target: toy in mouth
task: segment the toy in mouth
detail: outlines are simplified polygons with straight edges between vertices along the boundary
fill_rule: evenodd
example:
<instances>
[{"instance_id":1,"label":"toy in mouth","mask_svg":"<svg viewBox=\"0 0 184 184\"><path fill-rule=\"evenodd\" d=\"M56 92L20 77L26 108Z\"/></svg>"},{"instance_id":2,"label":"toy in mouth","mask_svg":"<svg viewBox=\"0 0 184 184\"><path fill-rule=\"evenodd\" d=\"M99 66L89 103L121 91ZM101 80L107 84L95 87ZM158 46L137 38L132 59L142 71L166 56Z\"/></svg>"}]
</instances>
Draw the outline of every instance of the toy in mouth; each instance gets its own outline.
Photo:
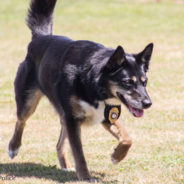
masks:
<instances>
[{"instance_id":1,"label":"toy in mouth","mask_svg":"<svg viewBox=\"0 0 184 184\"><path fill-rule=\"evenodd\" d=\"M144 113L144 110L142 109L140 109L133 107L127 103L127 102L121 93L117 92L117 95L119 99L123 102L130 112L132 114L136 117L142 117Z\"/></svg>"}]
</instances>

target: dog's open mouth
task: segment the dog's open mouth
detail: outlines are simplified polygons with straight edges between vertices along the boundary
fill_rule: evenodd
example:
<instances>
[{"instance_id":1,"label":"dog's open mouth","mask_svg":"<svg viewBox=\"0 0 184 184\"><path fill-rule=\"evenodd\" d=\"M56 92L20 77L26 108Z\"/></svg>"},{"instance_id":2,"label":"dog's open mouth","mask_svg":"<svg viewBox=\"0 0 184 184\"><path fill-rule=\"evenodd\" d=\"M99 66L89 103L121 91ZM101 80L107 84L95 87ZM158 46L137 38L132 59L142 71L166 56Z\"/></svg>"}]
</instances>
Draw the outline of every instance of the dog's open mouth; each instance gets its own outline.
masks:
<instances>
[{"instance_id":1,"label":"dog's open mouth","mask_svg":"<svg viewBox=\"0 0 184 184\"><path fill-rule=\"evenodd\" d=\"M144 110L143 109L139 109L131 106L128 104L123 96L124 95L121 95L118 91L117 94L118 98L122 101L129 110L131 113L132 114L136 117L142 117L144 113Z\"/></svg>"}]
</instances>

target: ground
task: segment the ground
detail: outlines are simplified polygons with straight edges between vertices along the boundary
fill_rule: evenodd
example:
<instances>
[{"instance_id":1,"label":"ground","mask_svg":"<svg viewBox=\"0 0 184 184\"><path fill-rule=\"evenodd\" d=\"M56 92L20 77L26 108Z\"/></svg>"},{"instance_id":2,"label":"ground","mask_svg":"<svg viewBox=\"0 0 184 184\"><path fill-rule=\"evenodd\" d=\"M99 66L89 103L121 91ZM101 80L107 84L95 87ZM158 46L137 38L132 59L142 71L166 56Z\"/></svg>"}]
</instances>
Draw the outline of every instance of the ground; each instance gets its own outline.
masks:
<instances>
[{"instance_id":1,"label":"ground","mask_svg":"<svg viewBox=\"0 0 184 184\"><path fill-rule=\"evenodd\" d=\"M141 184L184 184L184 73L184 11L182 1L161 1L159 4L154 1L140 3L135 0L95 0L91 1L79 0L62 0L57 3L54 24L54 34L60 34L68 36L76 40L81 39L87 39L101 43L106 46L115 48L119 44L123 46L126 51L130 53L134 53L138 52L145 47L148 43L153 42L155 45L149 73L148 91L153 101L153 106L148 110L146 110L143 118L137 119L133 117L123 108L123 115L122 122L131 136L133 141L133 145L127 157L118 166L111 163L110 156L114 148L117 144L116 140L100 126L83 128L83 145L88 165L93 177L97 179L98 183ZM77 181L76 176L74 172L67 173L60 170L55 149L60 130L60 126L58 118L52 107L49 103L46 98L42 100L36 112L29 120L25 129L22 145L19 154L14 160L10 160L7 153L7 146L13 132L16 119L16 107L14 99L13 82L18 65L24 58L26 53L27 45L31 38L30 32L24 22L28 1L11 0L1 1L0 12L0 110L0 184L30 184L77 183L83 183ZM7 180L7 174L12 176L11 180Z\"/></svg>"}]
</instances>

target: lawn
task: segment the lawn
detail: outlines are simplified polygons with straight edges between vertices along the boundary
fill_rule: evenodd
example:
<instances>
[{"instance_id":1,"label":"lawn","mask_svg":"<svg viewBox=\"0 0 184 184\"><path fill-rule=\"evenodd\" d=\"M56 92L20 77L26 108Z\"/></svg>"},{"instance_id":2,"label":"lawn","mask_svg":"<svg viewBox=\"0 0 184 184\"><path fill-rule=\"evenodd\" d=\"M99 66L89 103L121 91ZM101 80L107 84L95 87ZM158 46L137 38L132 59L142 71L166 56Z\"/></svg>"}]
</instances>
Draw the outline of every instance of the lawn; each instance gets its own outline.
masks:
<instances>
[{"instance_id":1,"label":"lawn","mask_svg":"<svg viewBox=\"0 0 184 184\"><path fill-rule=\"evenodd\" d=\"M84 39L95 41L114 48L118 45L122 45L127 52L134 53L141 51L148 43L153 42L155 46L150 68L148 75L149 79L148 90L153 102L153 106L145 112L144 117L140 119L136 119L129 114L124 107L122 111L122 122L133 139L133 144L127 157L118 166L111 163L110 156L117 143L115 139L100 126L83 128L82 134L84 150L90 171L93 177L97 179L98 183L111 184L184 184L184 72L184 4L175 3L175 1L162 1L161 3L151 2L148 3L144 2L139 3L135 0L95 0L91 1L83 0L63 0L58 2L55 13L54 28L54 34L59 34L68 36L75 40ZM13 82L18 65L25 57L27 46L31 38L31 34L25 24L25 17L29 2L28 0L23 1L17 0L7 0L1 1L0 10L0 106L0 184L38 184L71 183L73 184L85 182L78 182L74 172L65 172L60 170L55 147L59 136L60 127L59 118L46 98L42 99L37 110L27 123L24 133L22 145L19 154L14 160L10 160L7 153L8 143L13 133L16 119L16 107L14 99ZM8 175L13 176L12 180L1 180Z\"/></svg>"}]
</instances>

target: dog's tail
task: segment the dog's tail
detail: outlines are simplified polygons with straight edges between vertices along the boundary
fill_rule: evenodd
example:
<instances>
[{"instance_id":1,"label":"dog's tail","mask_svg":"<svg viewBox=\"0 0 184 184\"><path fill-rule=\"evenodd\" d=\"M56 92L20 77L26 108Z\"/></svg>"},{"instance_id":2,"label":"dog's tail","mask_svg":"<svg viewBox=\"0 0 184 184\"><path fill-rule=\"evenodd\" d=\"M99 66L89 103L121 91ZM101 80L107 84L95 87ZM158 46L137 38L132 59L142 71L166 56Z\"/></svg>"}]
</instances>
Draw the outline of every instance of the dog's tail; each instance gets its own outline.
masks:
<instances>
[{"instance_id":1,"label":"dog's tail","mask_svg":"<svg viewBox=\"0 0 184 184\"><path fill-rule=\"evenodd\" d=\"M35 37L42 35L51 35L52 33L53 17L53 13L55 5L57 0L31 0L30 4L30 8L29 8L26 21L28 26L31 30L32 32L32 36Z\"/></svg>"}]
</instances>

